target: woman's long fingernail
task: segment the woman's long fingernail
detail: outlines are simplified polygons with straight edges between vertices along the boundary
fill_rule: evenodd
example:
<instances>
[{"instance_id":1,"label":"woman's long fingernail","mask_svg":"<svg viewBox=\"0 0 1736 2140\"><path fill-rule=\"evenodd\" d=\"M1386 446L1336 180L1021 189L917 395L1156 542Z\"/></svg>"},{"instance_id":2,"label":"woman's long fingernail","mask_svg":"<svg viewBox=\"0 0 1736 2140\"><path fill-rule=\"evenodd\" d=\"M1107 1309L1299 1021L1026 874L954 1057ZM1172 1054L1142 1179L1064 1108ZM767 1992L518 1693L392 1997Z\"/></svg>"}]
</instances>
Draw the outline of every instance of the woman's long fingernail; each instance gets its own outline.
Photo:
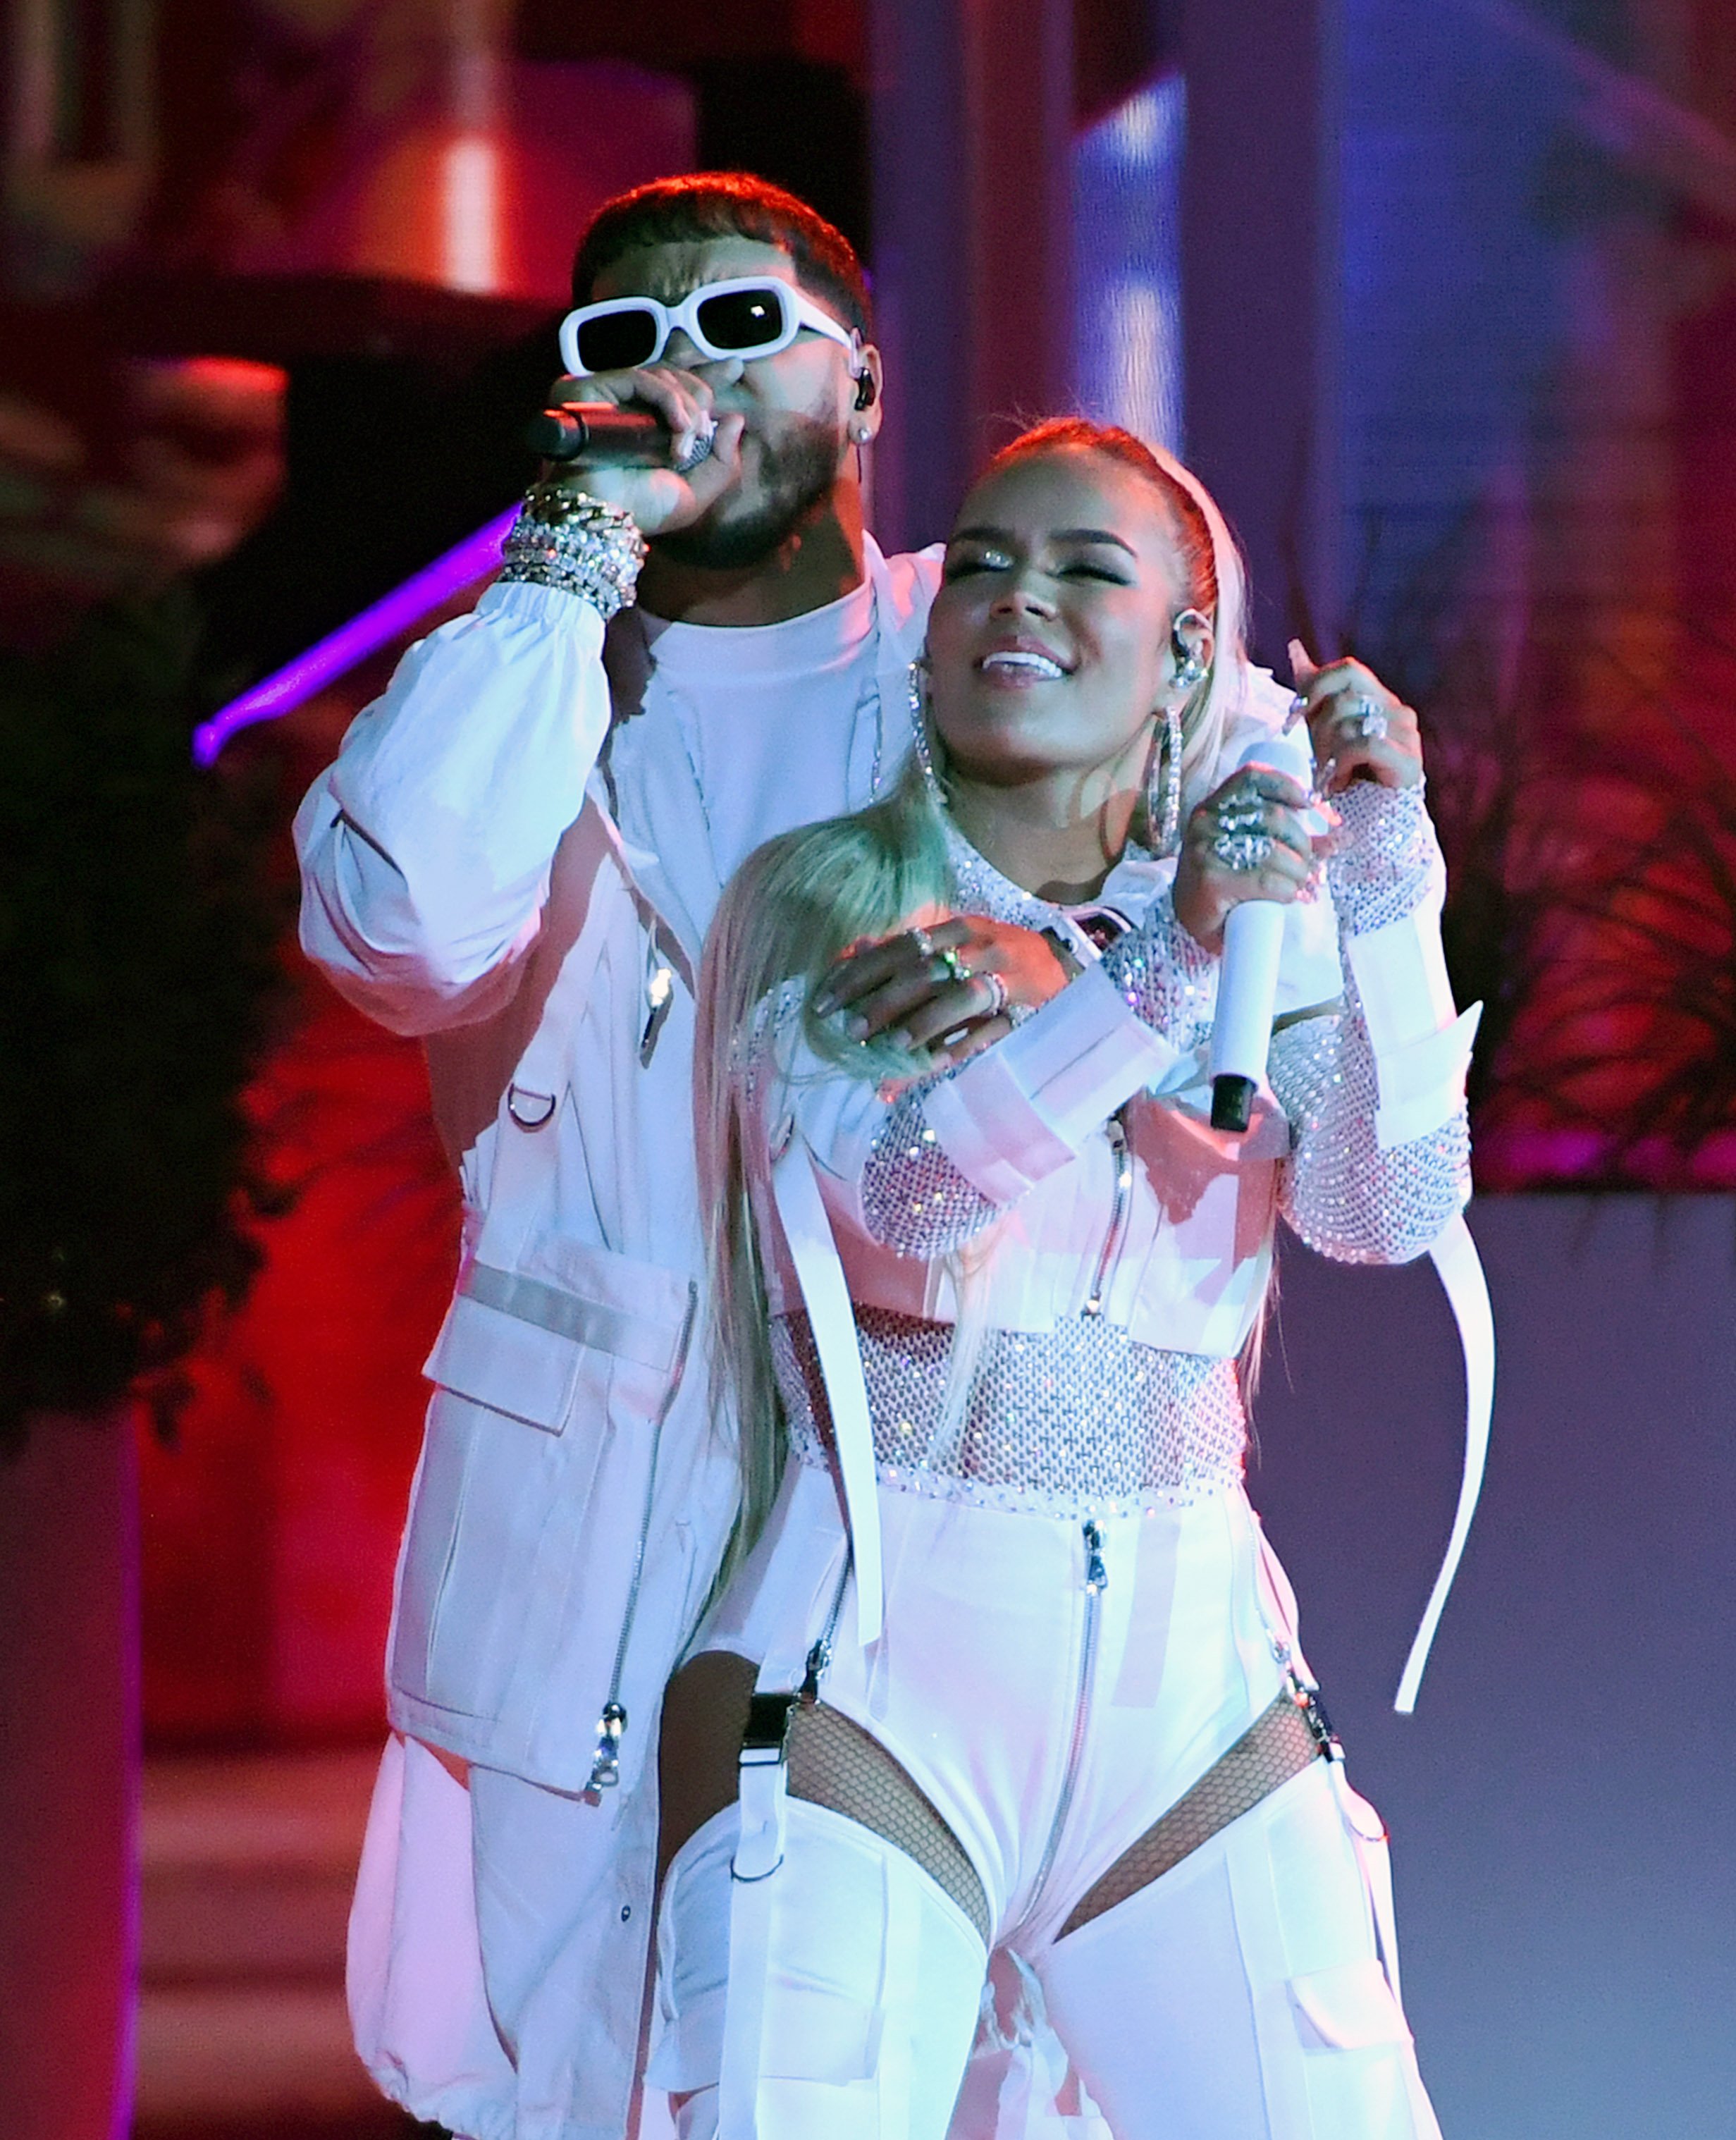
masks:
<instances>
[{"instance_id":1,"label":"woman's long fingernail","mask_svg":"<svg viewBox=\"0 0 1736 2140\"><path fill-rule=\"evenodd\" d=\"M849 1038L857 1041L865 1041L869 1036L869 1023L866 1017L854 1014L845 1021L845 1029Z\"/></svg>"},{"instance_id":2,"label":"woman's long fingernail","mask_svg":"<svg viewBox=\"0 0 1736 2140\"><path fill-rule=\"evenodd\" d=\"M838 1007L837 998L828 989L822 989L813 998L812 1007L815 1014L822 1018L831 1014Z\"/></svg>"}]
</instances>

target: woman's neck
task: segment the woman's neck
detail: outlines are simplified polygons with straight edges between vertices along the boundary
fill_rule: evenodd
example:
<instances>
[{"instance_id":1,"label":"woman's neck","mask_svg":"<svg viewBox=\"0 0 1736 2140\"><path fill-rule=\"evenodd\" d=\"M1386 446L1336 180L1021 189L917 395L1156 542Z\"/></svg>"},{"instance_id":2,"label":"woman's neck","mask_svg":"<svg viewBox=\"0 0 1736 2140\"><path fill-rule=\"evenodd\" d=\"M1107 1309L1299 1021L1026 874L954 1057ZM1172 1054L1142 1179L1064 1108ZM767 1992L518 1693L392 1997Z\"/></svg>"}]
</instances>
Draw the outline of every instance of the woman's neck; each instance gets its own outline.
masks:
<instances>
[{"instance_id":1,"label":"woman's neck","mask_svg":"<svg viewBox=\"0 0 1736 2140\"><path fill-rule=\"evenodd\" d=\"M1018 887L1057 905L1078 904L1094 898L1125 849L1140 797L1119 768L1116 778L1098 773L1082 781L1076 771L1047 774L1014 785L991 785L953 771L950 812L963 835L993 867Z\"/></svg>"}]
</instances>

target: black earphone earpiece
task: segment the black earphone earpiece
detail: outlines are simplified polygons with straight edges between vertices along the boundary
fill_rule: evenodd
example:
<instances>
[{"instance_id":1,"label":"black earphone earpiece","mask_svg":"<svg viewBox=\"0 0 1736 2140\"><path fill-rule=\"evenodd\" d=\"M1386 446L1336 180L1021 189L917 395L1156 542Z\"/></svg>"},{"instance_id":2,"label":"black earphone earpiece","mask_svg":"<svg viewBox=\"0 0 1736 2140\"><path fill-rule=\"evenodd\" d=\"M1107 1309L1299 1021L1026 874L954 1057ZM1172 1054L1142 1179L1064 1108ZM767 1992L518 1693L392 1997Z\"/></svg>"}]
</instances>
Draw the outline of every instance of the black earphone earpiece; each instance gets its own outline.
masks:
<instances>
[{"instance_id":1,"label":"black earphone earpiece","mask_svg":"<svg viewBox=\"0 0 1736 2140\"><path fill-rule=\"evenodd\" d=\"M864 410L873 405L877 398L877 385L872 373L865 368L858 376L854 406L857 410Z\"/></svg>"}]
</instances>

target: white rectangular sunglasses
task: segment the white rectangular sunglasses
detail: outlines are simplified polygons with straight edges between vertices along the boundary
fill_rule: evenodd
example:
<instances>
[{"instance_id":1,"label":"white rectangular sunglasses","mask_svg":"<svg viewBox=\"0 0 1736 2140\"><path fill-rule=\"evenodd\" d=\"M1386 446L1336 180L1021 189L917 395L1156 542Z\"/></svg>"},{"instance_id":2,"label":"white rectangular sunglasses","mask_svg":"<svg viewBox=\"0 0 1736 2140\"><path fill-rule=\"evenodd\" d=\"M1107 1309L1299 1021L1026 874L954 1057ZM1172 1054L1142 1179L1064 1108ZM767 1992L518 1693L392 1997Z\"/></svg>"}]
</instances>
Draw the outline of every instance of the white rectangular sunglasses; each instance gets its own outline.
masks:
<instances>
[{"instance_id":1,"label":"white rectangular sunglasses","mask_svg":"<svg viewBox=\"0 0 1736 2140\"><path fill-rule=\"evenodd\" d=\"M805 327L822 334L857 356L861 341L791 285L776 277L737 277L703 284L672 307L649 297L625 297L582 306L566 314L559 328L560 350L568 375L577 376L643 367L660 360L674 331L680 329L704 360L714 361L770 356L789 346Z\"/></svg>"}]
</instances>

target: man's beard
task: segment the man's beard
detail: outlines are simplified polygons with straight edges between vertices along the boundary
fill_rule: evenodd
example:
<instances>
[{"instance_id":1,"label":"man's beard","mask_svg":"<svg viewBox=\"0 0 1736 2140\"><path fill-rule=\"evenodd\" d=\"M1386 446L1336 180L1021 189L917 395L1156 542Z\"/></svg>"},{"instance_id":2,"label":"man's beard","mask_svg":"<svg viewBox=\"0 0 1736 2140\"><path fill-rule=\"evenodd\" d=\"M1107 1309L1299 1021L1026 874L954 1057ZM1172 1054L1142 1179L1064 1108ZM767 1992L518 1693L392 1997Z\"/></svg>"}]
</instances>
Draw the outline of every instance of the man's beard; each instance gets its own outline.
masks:
<instances>
[{"instance_id":1,"label":"man's beard","mask_svg":"<svg viewBox=\"0 0 1736 2140\"><path fill-rule=\"evenodd\" d=\"M841 441L835 429L814 418L790 419L775 449L761 441L759 499L738 517L728 513L736 494L728 493L704 518L685 528L655 538L654 547L661 557L679 565L729 571L758 565L772 556L829 494L836 479Z\"/></svg>"}]
</instances>

